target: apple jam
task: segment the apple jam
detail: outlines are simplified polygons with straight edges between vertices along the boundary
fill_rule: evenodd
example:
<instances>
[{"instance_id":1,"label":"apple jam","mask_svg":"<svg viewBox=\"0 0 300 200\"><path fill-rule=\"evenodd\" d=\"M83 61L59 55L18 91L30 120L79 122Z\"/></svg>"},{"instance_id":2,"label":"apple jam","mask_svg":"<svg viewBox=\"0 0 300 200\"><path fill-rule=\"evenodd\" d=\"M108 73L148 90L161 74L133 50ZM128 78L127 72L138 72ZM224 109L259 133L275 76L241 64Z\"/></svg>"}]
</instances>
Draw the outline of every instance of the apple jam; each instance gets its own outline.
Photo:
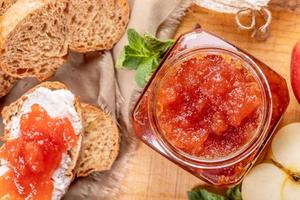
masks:
<instances>
[{"instance_id":1,"label":"apple jam","mask_svg":"<svg viewBox=\"0 0 300 200\"><path fill-rule=\"evenodd\" d=\"M231 186L239 183L261 154L286 108L289 102L289 96L285 80L279 75L257 59L246 53L229 43L199 28L198 30L182 35L165 57L142 94L135 107L132 114L132 122L133 128L138 138L167 158L206 182L220 186Z\"/></svg>"},{"instance_id":2,"label":"apple jam","mask_svg":"<svg viewBox=\"0 0 300 200\"><path fill-rule=\"evenodd\" d=\"M4 143L0 150L0 159L6 160L10 169L5 175L0 177L0 199L15 200L27 199L36 200L44 200L51 199L54 187L52 179L53 174L60 166L63 154L67 153L67 150L77 144L78 137L75 133L72 124L68 118L51 118L43 108L36 104L31 107L31 112L21 115L20 126L20 135L18 138L9 140Z\"/></svg>"},{"instance_id":3,"label":"apple jam","mask_svg":"<svg viewBox=\"0 0 300 200\"><path fill-rule=\"evenodd\" d=\"M201 53L189 58L175 66L170 66L171 69L158 86L156 100L156 108L157 120L162 132L167 140L175 147L191 155L208 159L222 158L236 152L251 141L254 136L262 118L262 114L263 96L259 85L254 77L248 69L244 67L242 62L236 58L225 54L215 53Z\"/></svg>"}]
</instances>

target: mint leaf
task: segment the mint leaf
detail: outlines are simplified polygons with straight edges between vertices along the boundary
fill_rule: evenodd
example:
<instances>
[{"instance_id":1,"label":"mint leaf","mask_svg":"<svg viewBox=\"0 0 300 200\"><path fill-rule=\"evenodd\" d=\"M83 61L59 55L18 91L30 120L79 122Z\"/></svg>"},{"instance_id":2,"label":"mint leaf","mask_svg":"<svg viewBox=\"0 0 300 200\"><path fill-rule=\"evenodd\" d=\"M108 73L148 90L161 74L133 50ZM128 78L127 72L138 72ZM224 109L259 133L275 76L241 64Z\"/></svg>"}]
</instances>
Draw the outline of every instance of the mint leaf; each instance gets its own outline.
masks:
<instances>
[{"instance_id":1,"label":"mint leaf","mask_svg":"<svg viewBox=\"0 0 300 200\"><path fill-rule=\"evenodd\" d=\"M138 51L144 51L145 49L145 47L144 38L138 33L133 29L128 29L127 33L128 37L128 41L129 45L132 49L134 49Z\"/></svg>"},{"instance_id":2,"label":"mint leaf","mask_svg":"<svg viewBox=\"0 0 300 200\"><path fill-rule=\"evenodd\" d=\"M137 69L141 63L145 62L149 57L149 55L144 53L145 52L134 49L130 46L125 46L124 50L125 56L124 60L123 61L122 66L126 67L128 69Z\"/></svg>"},{"instance_id":3,"label":"mint leaf","mask_svg":"<svg viewBox=\"0 0 300 200\"><path fill-rule=\"evenodd\" d=\"M222 196L221 195L210 192L208 190L204 189L196 188L197 189L193 189L193 190L188 192L188 196L189 200L224 200L226 199Z\"/></svg>"},{"instance_id":4,"label":"mint leaf","mask_svg":"<svg viewBox=\"0 0 300 200\"><path fill-rule=\"evenodd\" d=\"M155 69L156 58L153 57L146 60L142 63L140 65L136 72L135 79L138 85L138 86L142 87L143 86L147 83L151 76L151 75Z\"/></svg>"},{"instance_id":5,"label":"mint leaf","mask_svg":"<svg viewBox=\"0 0 300 200\"><path fill-rule=\"evenodd\" d=\"M142 36L133 29L128 29L128 45L125 46L119 57L117 61L117 68L136 70L136 81L139 86L142 87L146 84L156 69L165 52L173 45L174 41L170 40L163 41L158 39L153 36L146 34Z\"/></svg>"},{"instance_id":6,"label":"mint leaf","mask_svg":"<svg viewBox=\"0 0 300 200\"><path fill-rule=\"evenodd\" d=\"M188 194L189 200L242 200L241 189L241 185L238 185L234 187L227 190L226 193L226 197L223 196L209 191L205 189L201 188L196 188L191 191L188 192Z\"/></svg>"},{"instance_id":7,"label":"mint leaf","mask_svg":"<svg viewBox=\"0 0 300 200\"><path fill-rule=\"evenodd\" d=\"M144 39L145 37L145 44L149 50L155 51L159 53L163 53L167 51L174 43L174 41L169 39L165 41L159 40L158 38L151 36L153 35L145 34Z\"/></svg>"},{"instance_id":8,"label":"mint leaf","mask_svg":"<svg viewBox=\"0 0 300 200\"><path fill-rule=\"evenodd\" d=\"M242 200L241 187L241 185L238 185L234 187L229 189L226 191L226 195L229 200Z\"/></svg>"},{"instance_id":9,"label":"mint leaf","mask_svg":"<svg viewBox=\"0 0 300 200\"><path fill-rule=\"evenodd\" d=\"M117 68L123 68L123 64L125 60L125 49L123 49L120 54L119 58L117 59L117 63L116 64Z\"/></svg>"}]
</instances>

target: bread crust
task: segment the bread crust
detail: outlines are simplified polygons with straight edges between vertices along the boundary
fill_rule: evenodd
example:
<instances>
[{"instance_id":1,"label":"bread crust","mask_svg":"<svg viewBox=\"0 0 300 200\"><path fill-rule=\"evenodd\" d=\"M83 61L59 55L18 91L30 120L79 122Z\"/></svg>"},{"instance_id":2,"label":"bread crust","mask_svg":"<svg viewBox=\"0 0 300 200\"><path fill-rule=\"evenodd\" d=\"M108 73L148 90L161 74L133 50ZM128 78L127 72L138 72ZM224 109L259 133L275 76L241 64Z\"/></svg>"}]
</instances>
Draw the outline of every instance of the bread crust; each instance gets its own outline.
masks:
<instances>
[{"instance_id":1,"label":"bread crust","mask_svg":"<svg viewBox=\"0 0 300 200\"><path fill-rule=\"evenodd\" d=\"M0 0L0 6L1 4L0 9L0 15L2 15L6 12L7 8L8 10L10 6L11 7L17 0Z\"/></svg>"},{"instance_id":2,"label":"bread crust","mask_svg":"<svg viewBox=\"0 0 300 200\"><path fill-rule=\"evenodd\" d=\"M20 112L22 105L27 98L26 95L27 95L35 91L37 88L44 87L54 91L55 90L63 89L68 90L68 88L63 84L59 82L44 82L34 87L28 91L17 100L8 106L4 107L2 111L3 120L5 125L7 125L10 121L12 117L20 114ZM78 144L68 151L67 154L71 157L71 161L68 166L68 169L65 174L73 180L75 177L75 172L74 172L76 164L78 159L82 141L83 131L83 127L82 125L82 129L78 136ZM83 122L82 111L81 105L79 101L79 98L74 95L75 97L74 105L79 117L81 122ZM4 130L4 141L9 139L9 130L5 129ZM66 192L69 186L68 185L65 189Z\"/></svg>"},{"instance_id":3,"label":"bread crust","mask_svg":"<svg viewBox=\"0 0 300 200\"><path fill-rule=\"evenodd\" d=\"M5 74L4 72L0 70L0 98L6 95L13 87L17 81L18 79L9 75Z\"/></svg>"},{"instance_id":4,"label":"bread crust","mask_svg":"<svg viewBox=\"0 0 300 200\"><path fill-rule=\"evenodd\" d=\"M77 177L82 177L87 176L93 172L98 172L108 170L110 170L119 153L120 147L120 134L117 126L115 122L111 116L103 111L98 107L88 104L82 103L83 116L84 120L84 128L85 130L83 138L81 151L79 157L75 171ZM102 152L98 149L93 149L96 147L101 148L101 146L105 146L106 150L102 149ZM101 134L110 136L105 138L110 141L105 140Z\"/></svg>"},{"instance_id":5,"label":"bread crust","mask_svg":"<svg viewBox=\"0 0 300 200\"><path fill-rule=\"evenodd\" d=\"M44 1L40 0L19 0L9 9L1 16L0 21L0 27L1 29L0 34L0 38L1 44L16 27L17 25L23 22L25 17L29 15L36 10L44 6L45 5Z\"/></svg>"}]
</instances>

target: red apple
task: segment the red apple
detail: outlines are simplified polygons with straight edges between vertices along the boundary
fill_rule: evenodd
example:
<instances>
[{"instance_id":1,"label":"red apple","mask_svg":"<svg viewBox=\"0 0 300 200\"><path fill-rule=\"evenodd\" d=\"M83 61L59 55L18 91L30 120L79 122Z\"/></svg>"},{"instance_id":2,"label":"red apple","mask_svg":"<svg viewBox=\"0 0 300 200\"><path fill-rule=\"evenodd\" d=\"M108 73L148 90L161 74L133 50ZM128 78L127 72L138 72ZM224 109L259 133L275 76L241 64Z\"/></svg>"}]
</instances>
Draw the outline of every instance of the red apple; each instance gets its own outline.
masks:
<instances>
[{"instance_id":1,"label":"red apple","mask_svg":"<svg viewBox=\"0 0 300 200\"><path fill-rule=\"evenodd\" d=\"M294 47L293 50L291 60L291 82L292 86L295 96L300 104L300 41L298 41Z\"/></svg>"}]
</instances>

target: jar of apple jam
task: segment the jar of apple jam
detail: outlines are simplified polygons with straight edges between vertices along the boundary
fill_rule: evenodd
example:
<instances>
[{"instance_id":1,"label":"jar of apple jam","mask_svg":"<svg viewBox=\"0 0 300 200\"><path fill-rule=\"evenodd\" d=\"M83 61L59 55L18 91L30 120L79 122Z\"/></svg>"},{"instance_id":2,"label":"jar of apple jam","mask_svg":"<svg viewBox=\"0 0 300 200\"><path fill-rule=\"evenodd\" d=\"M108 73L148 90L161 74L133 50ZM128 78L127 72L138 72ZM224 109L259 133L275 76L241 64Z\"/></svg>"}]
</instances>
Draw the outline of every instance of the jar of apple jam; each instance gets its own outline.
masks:
<instances>
[{"instance_id":1,"label":"jar of apple jam","mask_svg":"<svg viewBox=\"0 0 300 200\"><path fill-rule=\"evenodd\" d=\"M245 52L222 39L201 29L182 35L165 57L142 94L133 111L132 118L133 128L138 138L167 158L206 182L219 186L232 186L238 184L253 165L263 150L280 120L289 103L289 97L286 82L283 78L260 61Z\"/></svg>"}]
</instances>

